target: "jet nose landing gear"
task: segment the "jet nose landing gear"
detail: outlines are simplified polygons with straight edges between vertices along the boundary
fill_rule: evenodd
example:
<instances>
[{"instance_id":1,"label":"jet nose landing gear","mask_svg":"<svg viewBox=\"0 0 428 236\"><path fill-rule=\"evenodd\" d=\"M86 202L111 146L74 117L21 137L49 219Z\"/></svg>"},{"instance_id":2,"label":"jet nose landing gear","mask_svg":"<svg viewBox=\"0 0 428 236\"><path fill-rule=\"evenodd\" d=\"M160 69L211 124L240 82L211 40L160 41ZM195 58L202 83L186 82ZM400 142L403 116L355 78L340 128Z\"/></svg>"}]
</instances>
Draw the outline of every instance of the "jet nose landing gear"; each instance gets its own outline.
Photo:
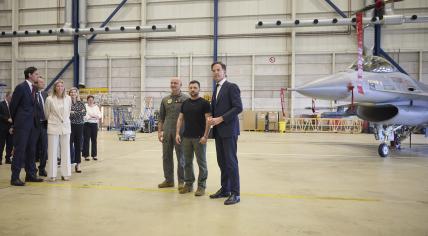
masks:
<instances>
[{"instance_id":1,"label":"jet nose landing gear","mask_svg":"<svg viewBox=\"0 0 428 236\"><path fill-rule=\"evenodd\" d=\"M382 157L384 158L388 156L390 151L389 148L389 146L385 143L381 143L378 148L378 154Z\"/></svg>"}]
</instances>

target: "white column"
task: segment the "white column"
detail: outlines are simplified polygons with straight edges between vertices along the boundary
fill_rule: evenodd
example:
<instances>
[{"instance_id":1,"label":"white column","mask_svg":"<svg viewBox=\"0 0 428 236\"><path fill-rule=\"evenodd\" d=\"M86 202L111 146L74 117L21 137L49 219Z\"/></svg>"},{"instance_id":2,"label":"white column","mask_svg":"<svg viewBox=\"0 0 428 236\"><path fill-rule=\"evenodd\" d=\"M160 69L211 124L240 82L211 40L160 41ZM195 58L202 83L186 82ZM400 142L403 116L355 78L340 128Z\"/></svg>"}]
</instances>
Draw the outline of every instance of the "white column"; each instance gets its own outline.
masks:
<instances>
[{"instance_id":1,"label":"white column","mask_svg":"<svg viewBox=\"0 0 428 236\"><path fill-rule=\"evenodd\" d=\"M45 60L45 69L44 67L45 71L44 78L45 82L47 82L49 78L48 77L48 60Z\"/></svg>"},{"instance_id":2,"label":"white column","mask_svg":"<svg viewBox=\"0 0 428 236\"><path fill-rule=\"evenodd\" d=\"M251 79L251 110L254 111L255 109L255 56L253 53L252 58L252 62Z\"/></svg>"},{"instance_id":3,"label":"white column","mask_svg":"<svg viewBox=\"0 0 428 236\"><path fill-rule=\"evenodd\" d=\"M290 86L293 90L295 87L295 56L296 58L295 50L295 46L296 34L295 29L293 26L291 33L291 40L290 45L291 49L291 75ZM291 92L290 97L290 117L293 118L294 114L295 92ZM296 0L292 0L291 5L291 15L293 20L297 19L296 18Z\"/></svg>"},{"instance_id":4,"label":"white column","mask_svg":"<svg viewBox=\"0 0 428 236\"><path fill-rule=\"evenodd\" d=\"M145 37L141 37L140 44L140 64L141 62L140 69L140 113L143 112L144 105L145 101L145 96L146 96L145 92L146 88L145 81L145 69L146 71L145 63L145 59L146 41ZM140 11L141 19L141 25L146 25L146 20L147 16L146 9L146 0L141 0L141 7ZM145 36L142 33L141 36Z\"/></svg>"},{"instance_id":5,"label":"white column","mask_svg":"<svg viewBox=\"0 0 428 236\"><path fill-rule=\"evenodd\" d=\"M193 54L190 54L189 59L189 82L193 80Z\"/></svg>"},{"instance_id":6,"label":"white column","mask_svg":"<svg viewBox=\"0 0 428 236\"><path fill-rule=\"evenodd\" d=\"M177 66L176 71L177 75L175 75L179 78L181 78L181 57L179 56L177 56Z\"/></svg>"},{"instance_id":7,"label":"white column","mask_svg":"<svg viewBox=\"0 0 428 236\"><path fill-rule=\"evenodd\" d=\"M108 66L108 78L107 82L108 84L107 83L109 93L111 93L112 89L112 58L108 55L107 54Z\"/></svg>"},{"instance_id":8,"label":"white column","mask_svg":"<svg viewBox=\"0 0 428 236\"><path fill-rule=\"evenodd\" d=\"M332 61L331 74L334 74L336 70L336 54L334 51L332 54ZM333 108L334 106L334 101L330 101L330 107Z\"/></svg>"},{"instance_id":9,"label":"white column","mask_svg":"<svg viewBox=\"0 0 428 236\"><path fill-rule=\"evenodd\" d=\"M64 15L64 28L71 28L72 24L72 0L65 0Z\"/></svg>"},{"instance_id":10,"label":"white column","mask_svg":"<svg viewBox=\"0 0 428 236\"><path fill-rule=\"evenodd\" d=\"M86 85L86 79L87 59L87 49L88 45L87 40L85 36L79 36L78 41L79 64L79 84L83 87L87 86ZM87 20L87 4L86 0L79 0L79 20L80 28L86 28Z\"/></svg>"}]
</instances>

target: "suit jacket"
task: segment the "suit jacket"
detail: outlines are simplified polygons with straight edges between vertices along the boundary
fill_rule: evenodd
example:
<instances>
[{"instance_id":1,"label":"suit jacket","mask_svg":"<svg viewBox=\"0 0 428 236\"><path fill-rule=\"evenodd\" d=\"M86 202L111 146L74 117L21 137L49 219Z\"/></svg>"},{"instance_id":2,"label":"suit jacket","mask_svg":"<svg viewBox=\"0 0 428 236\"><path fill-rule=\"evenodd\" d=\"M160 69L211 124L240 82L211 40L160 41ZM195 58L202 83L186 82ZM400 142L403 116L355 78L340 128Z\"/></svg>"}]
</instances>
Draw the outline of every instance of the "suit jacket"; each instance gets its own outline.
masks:
<instances>
[{"instance_id":1,"label":"suit jacket","mask_svg":"<svg viewBox=\"0 0 428 236\"><path fill-rule=\"evenodd\" d=\"M70 96L66 95L63 99L59 99L55 96L51 96L47 97L45 104L45 116L48 122L48 126L47 133L56 135L71 134L71 125L69 117L70 117L71 105L71 100ZM62 105L63 109L60 108L60 105Z\"/></svg>"},{"instance_id":2,"label":"suit jacket","mask_svg":"<svg viewBox=\"0 0 428 236\"><path fill-rule=\"evenodd\" d=\"M44 91L41 91L42 96L45 102L46 102L46 100L49 95L47 91L43 90Z\"/></svg>"},{"instance_id":3,"label":"suit jacket","mask_svg":"<svg viewBox=\"0 0 428 236\"><path fill-rule=\"evenodd\" d=\"M213 131L214 137L218 136L222 138L236 136L240 134L239 125L239 121L238 114L242 112L242 103L240 95L240 91L239 87L235 83L231 83L226 80L221 87L218 96L213 100L211 105L213 117L218 117L223 116L223 122L215 126ZM216 96L213 94L213 98Z\"/></svg>"},{"instance_id":4,"label":"suit jacket","mask_svg":"<svg viewBox=\"0 0 428 236\"><path fill-rule=\"evenodd\" d=\"M35 109L36 109L39 120L42 121L46 120L46 119L44 115L44 108L48 94L46 91L39 91L37 95L36 93L36 101L38 101L40 100L40 103L44 103L43 104L39 104L39 102L37 102L36 105ZM40 98L40 94L41 96L43 98ZM46 125L45 123L44 125Z\"/></svg>"},{"instance_id":5,"label":"suit jacket","mask_svg":"<svg viewBox=\"0 0 428 236\"><path fill-rule=\"evenodd\" d=\"M29 130L36 125L35 120L34 109L35 105L31 90L27 82L25 81L16 86L14 91L12 95L12 99L9 107L11 116L13 121L14 128Z\"/></svg>"},{"instance_id":6,"label":"suit jacket","mask_svg":"<svg viewBox=\"0 0 428 236\"><path fill-rule=\"evenodd\" d=\"M9 117L10 119L10 114L9 109L7 105L6 101L2 101L1 103L0 101L0 129L3 130L9 130L11 126L11 123L8 122Z\"/></svg>"}]
</instances>

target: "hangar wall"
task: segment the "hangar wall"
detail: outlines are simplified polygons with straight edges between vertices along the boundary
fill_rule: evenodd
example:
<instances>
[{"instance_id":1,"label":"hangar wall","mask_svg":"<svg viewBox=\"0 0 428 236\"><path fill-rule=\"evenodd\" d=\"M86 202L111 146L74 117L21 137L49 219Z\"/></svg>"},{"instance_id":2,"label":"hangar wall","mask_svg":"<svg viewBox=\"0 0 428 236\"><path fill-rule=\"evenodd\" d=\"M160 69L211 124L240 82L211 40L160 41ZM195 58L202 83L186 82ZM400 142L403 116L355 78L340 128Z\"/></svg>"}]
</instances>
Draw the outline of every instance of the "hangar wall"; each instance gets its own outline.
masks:
<instances>
[{"instance_id":1,"label":"hangar wall","mask_svg":"<svg viewBox=\"0 0 428 236\"><path fill-rule=\"evenodd\" d=\"M299 0L219 0L219 58L228 64L228 75L230 80L240 85L245 109L261 110L281 110L279 88L290 86L291 78L294 72L296 86L346 68L356 57L356 35L347 27L295 28L296 36L295 42L291 42L290 32L294 29L255 29L254 25L258 20L291 19L293 12L298 19L328 18L339 17L325 1ZM180 76L186 84L191 78L201 81L203 92L210 93L211 82L209 67L212 61L213 7L213 0L129 0L113 19L110 25L114 26L129 25L140 25L143 19L148 25L169 23L177 25L177 32L134 34L99 35L93 44L89 45L87 76L87 87L111 87L113 94L120 96L134 96L141 102L145 96L153 96L155 108L159 106L160 98L168 93L169 77ZM12 75L17 82L23 79L22 69L30 65L35 65L49 81L54 77L72 56L73 51L70 37L47 36L15 39L14 47L11 39L0 39L0 82L7 84L10 90ZM389 52L414 78L428 83L428 24L411 25L407 25L383 27L382 43L385 50ZM54 28L62 26L64 22L64 0L19 0L14 3L10 0L0 1L0 30ZM121 1L118 0L88 0L88 27L99 26ZM399 2L395 4L395 13L409 15L417 14L428 15L428 2L421 0ZM293 98L294 115L309 112L303 108L311 105L310 99L296 94ZM361 8L364 1L336 0L334 2L346 13ZM72 71L70 68L64 76L68 88L72 83ZM17 71L13 74L10 68L13 60L17 63ZM296 55L293 73L291 57L292 52ZM291 109L290 103L291 96L288 97L286 106ZM316 104L322 106L331 104L327 101Z\"/></svg>"}]
</instances>

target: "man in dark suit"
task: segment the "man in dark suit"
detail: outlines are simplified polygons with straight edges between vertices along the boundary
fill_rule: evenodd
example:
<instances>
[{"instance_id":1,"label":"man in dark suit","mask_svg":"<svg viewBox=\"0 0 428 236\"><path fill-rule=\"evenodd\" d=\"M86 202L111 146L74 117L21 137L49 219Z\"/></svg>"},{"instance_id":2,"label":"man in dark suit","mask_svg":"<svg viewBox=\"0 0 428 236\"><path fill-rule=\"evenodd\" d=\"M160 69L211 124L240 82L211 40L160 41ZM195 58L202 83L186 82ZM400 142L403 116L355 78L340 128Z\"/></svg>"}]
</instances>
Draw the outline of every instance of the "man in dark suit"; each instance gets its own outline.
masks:
<instances>
[{"instance_id":1,"label":"man in dark suit","mask_svg":"<svg viewBox=\"0 0 428 236\"><path fill-rule=\"evenodd\" d=\"M26 179L25 177L25 182L42 182L42 179L37 178L36 174L35 155L35 149L38 130L35 128L39 126L39 120L35 106L35 96L37 89L34 84L38 79L39 75L36 67L29 67L24 70L25 81L17 85L13 93L10 105L10 111L13 123L14 151L14 156L11 167L12 171L11 180L11 185L18 186L23 186L26 184L19 179L20 171L25 162Z\"/></svg>"},{"instance_id":2,"label":"man in dark suit","mask_svg":"<svg viewBox=\"0 0 428 236\"><path fill-rule=\"evenodd\" d=\"M44 91L45 85L45 80L40 75L36 84L37 86L38 92L36 92L36 106L37 112L39 119L40 124L38 128L39 130L37 139L36 152L36 160L39 160L39 165L38 170L39 176L47 176L46 168L47 154L47 121L44 114L44 104L48 96L48 92Z\"/></svg>"},{"instance_id":3,"label":"man in dark suit","mask_svg":"<svg viewBox=\"0 0 428 236\"><path fill-rule=\"evenodd\" d=\"M216 87L214 90L211 108L212 106L212 114L211 125L213 125L213 133L216 145L217 160L221 173L221 187L215 194L209 195L212 199L227 197L224 203L226 205L236 204L236 203L240 202L240 189L239 172L237 154L237 145L238 135L240 135L238 114L242 111L242 103L240 95L240 89L236 84L228 82L226 79L226 65L221 62L215 62L210 66L213 73L213 78L216 83Z\"/></svg>"},{"instance_id":4,"label":"man in dark suit","mask_svg":"<svg viewBox=\"0 0 428 236\"><path fill-rule=\"evenodd\" d=\"M12 123L12 121L9 110L9 106L11 99L11 92L7 92L5 96L5 100L0 103L0 166L2 163L2 158L4 147L6 146L5 164L11 164L11 155L13 147L13 141L11 133L10 135L10 130Z\"/></svg>"}]
</instances>

